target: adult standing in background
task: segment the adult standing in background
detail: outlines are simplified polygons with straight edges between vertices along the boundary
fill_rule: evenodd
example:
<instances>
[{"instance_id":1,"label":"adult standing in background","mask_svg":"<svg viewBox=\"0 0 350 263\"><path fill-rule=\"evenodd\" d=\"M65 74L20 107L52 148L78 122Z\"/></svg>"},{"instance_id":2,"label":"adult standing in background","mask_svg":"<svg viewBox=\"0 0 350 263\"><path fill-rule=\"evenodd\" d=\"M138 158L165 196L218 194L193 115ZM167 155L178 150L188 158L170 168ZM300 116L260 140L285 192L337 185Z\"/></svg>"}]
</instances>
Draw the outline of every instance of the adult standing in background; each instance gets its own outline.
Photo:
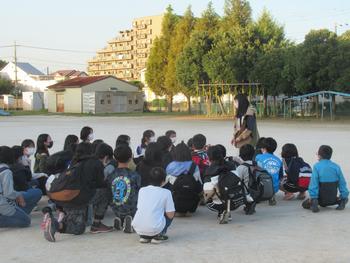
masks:
<instances>
[{"instance_id":1,"label":"adult standing in background","mask_svg":"<svg viewBox=\"0 0 350 263\"><path fill-rule=\"evenodd\" d=\"M248 98L243 94L237 94L234 99L234 104L236 111L234 126L234 133L233 138L230 143L237 148L241 148L243 145L250 144L255 147L257 142L259 138L259 134L257 126L256 115L256 109L250 105Z\"/></svg>"}]
</instances>

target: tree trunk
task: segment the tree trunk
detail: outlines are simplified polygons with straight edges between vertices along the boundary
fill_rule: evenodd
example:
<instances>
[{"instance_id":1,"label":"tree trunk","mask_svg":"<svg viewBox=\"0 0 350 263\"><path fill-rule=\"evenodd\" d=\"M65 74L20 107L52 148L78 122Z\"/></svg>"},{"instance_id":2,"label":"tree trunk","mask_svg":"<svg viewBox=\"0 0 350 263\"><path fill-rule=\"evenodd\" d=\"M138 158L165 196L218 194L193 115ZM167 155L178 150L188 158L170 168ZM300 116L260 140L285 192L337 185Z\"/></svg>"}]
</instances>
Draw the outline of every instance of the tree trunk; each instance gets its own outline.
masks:
<instances>
[{"instance_id":1,"label":"tree trunk","mask_svg":"<svg viewBox=\"0 0 350 263\"><path fill-rule=\"evenodd\" d=\"M263 97L264 95L264 100L263 105L264 103L263 107L264 105L263 109L264 107L263 112L263 116L266 117L267 115L267 101L268 95L266 89L264 89L264 93Z\"/></svg>"},{"instance_id":2,"label":"tree trunk","mask_svg":"<svg viewBox=\"0 0 350 263\"><path fill-rule=\"evenodd\" d=\"M222 114L223 115L227 114L226 113L226 111L225 111L223 103L220 96L217 96L217 100L219 104Z\"/></svg>"},{"instance_id":3,"label":"tree trunk","mask_svg":"<svg viewBox=\"0 0 350 263\"><path fill-rule=\"evenodd\" d=\"M173 112L173 96L172 95L168 95L168 106L167 104L168 108L168 112Z\"/></svg>"},{"instance_id":4,"label":"tree trunk","mask_svg":"<svg viewBox=\"0 0 350 263\"><path fill-rule=\"evenodd\" d=\"M332 113L333 119L335 119L336 111L336 95L332 95L332 110L331 108L333 115Z\"/></svg>"},{"instance_id":5,"label":"tree trunk","mask_svg":"<svg viewBox=\"0 0 350 263\"><path fill-rule=\"evenodd\" d=\"M188 112L188 114L191 114L191 96L186 96L187 100Z\"/></svg>"}]
</instances>

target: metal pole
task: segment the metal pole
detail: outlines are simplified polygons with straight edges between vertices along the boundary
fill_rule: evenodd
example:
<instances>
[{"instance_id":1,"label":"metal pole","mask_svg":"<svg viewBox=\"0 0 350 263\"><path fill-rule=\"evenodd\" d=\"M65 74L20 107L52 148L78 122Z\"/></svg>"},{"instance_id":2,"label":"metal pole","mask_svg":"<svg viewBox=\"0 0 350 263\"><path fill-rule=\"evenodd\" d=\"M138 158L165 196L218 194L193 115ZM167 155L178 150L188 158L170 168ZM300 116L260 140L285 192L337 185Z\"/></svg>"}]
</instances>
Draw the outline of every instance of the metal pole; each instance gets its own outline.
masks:
<instances>
[{"instance_id":1,"label":"metal pole","mask_svg":"<svg viewBox=\"0 0 350 263\"><path fill-rule=\"evenodd\" d=\"M334 95L330 95L330 117L332 121L333 119L333 105L332 100L333 100L331 96L332 96Z\"/></svg>"},{"instance_id":2,"label":"metal pole","mask_svg":"<svg viewBox=\"0 0 350 263\"><path fill-rule=\"evenodd\" d=\"M321 120L323 120L324 114L324 92L322 95L322 105L321 116Z\"/></svg>"}]
</instances>

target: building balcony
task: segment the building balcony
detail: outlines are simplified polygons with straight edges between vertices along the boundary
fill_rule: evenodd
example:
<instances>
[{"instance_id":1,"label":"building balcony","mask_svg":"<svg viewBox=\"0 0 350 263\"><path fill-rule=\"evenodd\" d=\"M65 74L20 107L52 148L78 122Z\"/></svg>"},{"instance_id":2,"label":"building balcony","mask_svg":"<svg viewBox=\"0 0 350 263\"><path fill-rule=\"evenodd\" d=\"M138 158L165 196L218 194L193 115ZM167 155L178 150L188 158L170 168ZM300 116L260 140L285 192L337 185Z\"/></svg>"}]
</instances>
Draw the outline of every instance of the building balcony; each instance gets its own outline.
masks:
<instances>
[{"instance_id":1,"label":"building balcony","mask_svg":"<svg viewBox=\"0 0 350 263\"><path fill-rule=\"evenodd\" d=\"M108 41L109 44L124 42L130 42L132 41L132 37L130 36L128 37L118 37L111 39L113 40Z\"/></svg>"}]
</instances>

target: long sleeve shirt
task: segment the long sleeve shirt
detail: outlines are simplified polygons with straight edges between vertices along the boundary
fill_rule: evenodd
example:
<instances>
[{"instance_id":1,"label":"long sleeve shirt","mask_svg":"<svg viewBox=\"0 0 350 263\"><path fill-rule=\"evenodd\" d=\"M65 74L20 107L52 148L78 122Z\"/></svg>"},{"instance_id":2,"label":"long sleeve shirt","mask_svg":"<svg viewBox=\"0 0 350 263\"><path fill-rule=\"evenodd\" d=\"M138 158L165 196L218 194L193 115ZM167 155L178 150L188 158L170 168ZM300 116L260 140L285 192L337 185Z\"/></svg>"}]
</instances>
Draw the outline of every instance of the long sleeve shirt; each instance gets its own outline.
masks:
<instances>
[{"instance_id":1,"label":"long sleeve shirt","mask_svg":"<svg viewBox=\"0 0 350 263\"><path fill-rule=\"evenodd\" d=\"M14 190L13 181L12 171L9 168L6 164L0 164L0 169L3 168L7 168L9 169L3 170L0 174L0 213L1 215L10 216L14 214L15 212L15 201L18 196L22 194L21 193Z\"/></svg>"}]
</instances>

